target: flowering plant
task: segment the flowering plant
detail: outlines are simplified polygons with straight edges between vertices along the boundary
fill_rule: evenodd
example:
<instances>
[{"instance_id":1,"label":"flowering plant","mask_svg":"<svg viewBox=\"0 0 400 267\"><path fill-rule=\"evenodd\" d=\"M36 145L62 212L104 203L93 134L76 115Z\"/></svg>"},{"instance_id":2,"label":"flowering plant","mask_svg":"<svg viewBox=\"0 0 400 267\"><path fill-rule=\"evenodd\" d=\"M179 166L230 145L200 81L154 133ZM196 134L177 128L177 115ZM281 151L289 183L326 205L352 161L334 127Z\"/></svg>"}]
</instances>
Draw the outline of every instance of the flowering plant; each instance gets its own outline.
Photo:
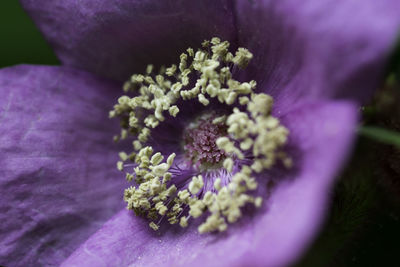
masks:
<instances>
[{"instance_id":1,"label":"flowering plant","mask_svg":"<svg viewBox=\"0 0 400 267\"><path fill-rule=\"evenodd\" d=\"M223 266L283 266L294 262L306 249L317 233L326 212L332 186L336 176L351 150L359 102L368 99L382 77L382 72L399 26L399 4L395 1L353 1L340 3L329 1L303 1L301 5L294 1L127 1L45 1L21 0L23 5L52 46L63 64L59 67L19 66L2 69L0 73L0 126L4 134L0 138L1 242L0 263L13 266L39 265L92 266L166 265ZM198 110L176 99L157 112L158 103L149 108L157 120L139 121L148 128L166 115L170 116L157 132L156 126L150 141L167 160L153 153L138 161L133 154L120 154L122 161L118 167L125 170L125 162L130 156L134 164L151 161L144 176L150 172L158 178L182 176L159 165L182 169L175 159L194 165L200 162L202 173L194 179L191 174L185 179L186 187L178 188L193 196L203 190L206 179L212 179L213 192L229 185L232 177L209 177L207 167L201 159L205 154L206 163L218 163L220 170L240 172L246 165L254 171L260 188L258 195L246 198L260 209L237 209L245 215L228 229L224 223L208 224L202 228L194 223L182 228L154 223L150 225L159 231L149 229L149 222L125 209L122 195L127 183L115 167L116 155L128 146L124 143L117 145L109 141L119 126L107 118L124 82L134 73L144 73L147 64L171 65L187 47L200 48L202 42L215 36L209 57L197 60L201 67L190 65L201 74L208 73L204 68L225 62L233 79L226 79L227 89L241 88L243 95L237 94L237 111L225 110L229 103L229 92L218 104L204 85L204 92L194 94ZM282 148L288 157L281 157L282 163L293 161L292 168L268 168L255 165L257 153L252 152L250 164L239 164L240 154L227 144L227 135L243 151L246 145L240 146L249 136L240 137L241 132L225 130L236 123L236 119L206 124L211 117L194 118L204 111L213 111L219 113L211 121L243 112L249 116L254 112L253 122L264 119L279 121L279 135L285 138L275 147ZM136 127L133 119L143 117L129 114L137 109L122 99L114 109L113 117L121 117L123 129L139 140L144 126ZM162 217L163 209L172 210L173 206L164 203L147 209L134 203L137 199L132 189L124 194L128 207L140 213L156 210ZM176 218L183 227L188 214L194 217L199 206L200 196L192 205L187 198L178 196L191 210ZM209 160L208 151L195 140L204 135L218 146ZM240 66L247 53L240 55L241 48L252 53L252 59L245 70L234 72L232 65ZM239 53L212 51L226 39ZM185 91L195 87L193 82L184 83L184 68L177 78ZM125 88L133 94L137 94L134 77ZM265 132L251 132L250 144ZM222 75L222 68L211 68L211 76ZM133 145L138 154L144 146L145 141ZM172 88L158 84L165 96ZM209 135L219 125L224 134ZM185 131L178 136L170 123ZM156 90L142 95L157 98ZM227 231L219 234L198 234L202 232ZM145 182L136 180L135 190ZM128 180L136 179L130 169ZM267 108L273 98L274 109ZM224 87L216 87L216 96ZM213 213L213 208L207 206L207 211ZM128 96L131 104L135 96Z\"/></svg>"}]
</instances>

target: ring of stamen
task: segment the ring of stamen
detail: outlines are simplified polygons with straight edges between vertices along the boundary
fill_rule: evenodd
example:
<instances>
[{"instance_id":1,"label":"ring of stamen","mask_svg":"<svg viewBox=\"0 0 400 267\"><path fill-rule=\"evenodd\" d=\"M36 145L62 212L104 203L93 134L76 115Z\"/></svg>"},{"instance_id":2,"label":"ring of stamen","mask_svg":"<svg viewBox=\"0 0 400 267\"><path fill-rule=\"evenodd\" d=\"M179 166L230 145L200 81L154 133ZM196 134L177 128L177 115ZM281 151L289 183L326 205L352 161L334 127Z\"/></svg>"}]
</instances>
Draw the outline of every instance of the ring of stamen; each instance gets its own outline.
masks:
<instances>
[{"instance_id":1,"label":"ring of stamen","mask_svg":"<svg viewBox=\"0 0 400 267\"><path fill-rule=\"evenodd\" d=\"M191 219L206 217L197 229L201 233L226 230L229 223L235 223L242 215L242 208L249 203L259 208L262 204L262 196L253 196L258 184L255 175L271 168L280 160L287 168L292 165L291 159L282 151L288 139L289 131L271 113L274 98L266 94L254 92L256 81L242 82L233 79L231 71L234 67L245 68L252 58L252 54L245 48L239 48L234 55L229 50L229 41L222 42L218 37L202 43L202 48L196 51L190 48L180 55L180 64L161 69L157 75L153 74L153 65L148 65L145 75L139 74L132 75L131 79L124 84L123 89L126 94L133 92L137 96L131 97L124 95L118 99L118 103L110 113L110 118L119 117L122 129L120 135L113 137L115 141L134 136L132 153L121 152L117 168L126 173L126 178L129 182L134 180L135 185L125 189L124 199L127 203L127 208L132 210L138 215L145 216L151 220L148 226L158 231L160 221L165 217L170 224L178 224L182 227L186 227ZM186 130L184 150L193 165L200 164L204 168L199 171L207 171L204 167L219 164L219 168L224 168L231 176L230 180L224 182L219 178L215 179L212 190L206 190L204 177L200 174L192 177L187 185L181 188L174 183L174 170L175 153L168 155L167 159L159 152L155 152L151 146L146 145L153 129L163 123L166 113L173 117L179 116L179 100L196 101L207 107L214 98L224 105L234 106L231 114L201 121L195 126ZM247 154L251 155L251 164L243 160ZM241 160L240 167L233 172L234 164ZM132 172L126 170L132 163L134 167Z\"/></svg>"}]
</instances>

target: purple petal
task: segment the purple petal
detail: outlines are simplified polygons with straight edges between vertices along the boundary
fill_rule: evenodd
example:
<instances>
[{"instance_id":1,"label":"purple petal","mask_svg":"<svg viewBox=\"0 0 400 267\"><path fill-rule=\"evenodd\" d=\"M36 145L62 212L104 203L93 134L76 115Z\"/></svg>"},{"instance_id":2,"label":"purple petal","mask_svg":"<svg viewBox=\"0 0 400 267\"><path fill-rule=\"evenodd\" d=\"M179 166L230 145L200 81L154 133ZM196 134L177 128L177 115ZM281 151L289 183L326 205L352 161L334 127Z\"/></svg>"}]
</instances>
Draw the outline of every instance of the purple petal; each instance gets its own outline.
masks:
<instances>
[{"instance_id":1,"label":"purple petal","mask_svg":"<svg viewBox=\"0 0 400 267\"><path fill-rule=\"evenodd\" d=\"M125 182L115 167L117 147L111 142L113 133L118 127L108 120L107 110L111 108L115 98L110 92L114 91L114 84L86 73L59 67L18 66L0 70L0 179L0 263L9 266L54 266L60 263L107 220L124 206L121 195Z\"/></svg>"},{"instance_id":2,"label":"purple petal","mask_svg":"<svg viewBox=\"0 0 400 267\"><path fill-rule=\"evenodd\" d=\"M176 63L179 53L183 52L188 46L199 46L204 39L216 36L226 39L232 40L235 35L234 22L229 0L218 1L212 0L157 1L153 0L142 1L134 0L120 0L116 1L102 0L87 0L83 1L61 0L52 1L44 0L21 0L23 6L29 13L52 46L62 63L109 77L124 80L135 72L143 72L146 65L151 63L160 64Z\"/></svg>"},{"instance_id":3,"label":"purple petal","mask_svg":"<svg viewBox=\"0 0 400 267\"><path fill-rule=\"evenodd\" d=\"M62 266L127 266L131 264L138 266L282 266L293 262L308 246L318 231L324 215L328 210L327 203L335 176L346 158L351 146L357 119L356 107L350 103L340 102L325 102L305 105L288 113L282 119L292 132L291 146L295 147L297 152L293 154L297 165L288 177L276 177L279 181L269 200L266 201L266 210L248 220L244 219L241 225L232 225L227 234L213 235L198 235L194 226L189 228L180 233L170 230L163 234L156 234L149 228L145 220L139 219L128 211L122 211L109 221L64 262Z\"/></svg>"},{"instance_id":4,"label":"purple petal","mask_svg":"<svg viewBox=\"0 0 400 267\"><path fill-rule=\"evenodd\" d=\"M305 99L318 99L322 97L351 97L358 101L367 99L378 86L384 70L384 66L400 28L400 1L394 0L384 0L380 1L370 0L307 0L300 3L295 0L288 0L276 1L262 0L264 1L238 1L237 5L239 41L239 45L249 48L255 56L249 68L248 79L256 79L260 88L264 88L269 93L274 95L281 109L288 108L300 98Z\"/></svg>"}]
</instances>

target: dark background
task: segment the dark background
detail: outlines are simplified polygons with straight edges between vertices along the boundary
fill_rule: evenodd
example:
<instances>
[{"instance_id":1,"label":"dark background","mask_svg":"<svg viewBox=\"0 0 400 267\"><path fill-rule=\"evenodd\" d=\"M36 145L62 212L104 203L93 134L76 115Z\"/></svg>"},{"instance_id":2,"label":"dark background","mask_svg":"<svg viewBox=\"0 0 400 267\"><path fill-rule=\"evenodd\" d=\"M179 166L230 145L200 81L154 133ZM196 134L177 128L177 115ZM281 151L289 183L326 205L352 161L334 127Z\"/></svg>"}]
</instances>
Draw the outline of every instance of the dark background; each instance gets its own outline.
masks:
<instances>
[{"instance_id":1,"label":"dark background","mask_svg":"<svg viewBox=\"0 0 400 267\"><path fill-rule=\"evenodd\" d=\"M400 266L400 150L392 146L379 143L375 140L359 137L352 159L343 172L334 191L330 214L321 233L310 249L296 266ZM4 67L22 63L27 64L37 64L56 65L60 63L33 23L24 12L16 0L2 0L0 11L0 67ZM400 112L398 108L400 101L399 93L400 89L398 80L392 80L390 84L386 83L379 89L374 101L363 109L364 115L362 124L377 125L400 132ZM400 53L394 55L387 74L398 72Z\"/></svg>"},{"instance_id":2,"label":"dark background","mask_svg":"<svg viewBox=\"0 0 400 267\"><path fill-rule=\"evenodd\" d=\"M0 11L0 67L4 67L12 65L24 63L31 64L40 64L53 65L58 64L58 60L30 19L21 8L17 0L1 0Z\"/></svg>"}]
</instances>

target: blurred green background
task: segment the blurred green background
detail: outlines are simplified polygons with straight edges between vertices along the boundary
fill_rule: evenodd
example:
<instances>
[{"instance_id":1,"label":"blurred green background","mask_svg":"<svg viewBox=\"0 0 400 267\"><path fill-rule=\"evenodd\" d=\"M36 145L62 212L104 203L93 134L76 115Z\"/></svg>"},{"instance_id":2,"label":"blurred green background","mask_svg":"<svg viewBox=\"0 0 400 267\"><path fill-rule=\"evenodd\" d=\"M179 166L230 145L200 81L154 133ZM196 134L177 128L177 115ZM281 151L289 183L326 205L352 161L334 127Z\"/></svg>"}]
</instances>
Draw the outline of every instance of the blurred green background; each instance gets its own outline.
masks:
<instances>
[{"instance_id":1,"label":"blurred green background","mask_svg":"<svg viewBox=\"0 0 400 267\"><path fill-rule=\"evenodd\" d=\"M31 20L23 10L17 0L1 0L0 9L0 34L1 38L0 45L0 67L4 67L12 65L24 63L31 64L40 64L55 65L59 63L56 57L49 46L45 41Z\"/></svg>"}]
</instances>

